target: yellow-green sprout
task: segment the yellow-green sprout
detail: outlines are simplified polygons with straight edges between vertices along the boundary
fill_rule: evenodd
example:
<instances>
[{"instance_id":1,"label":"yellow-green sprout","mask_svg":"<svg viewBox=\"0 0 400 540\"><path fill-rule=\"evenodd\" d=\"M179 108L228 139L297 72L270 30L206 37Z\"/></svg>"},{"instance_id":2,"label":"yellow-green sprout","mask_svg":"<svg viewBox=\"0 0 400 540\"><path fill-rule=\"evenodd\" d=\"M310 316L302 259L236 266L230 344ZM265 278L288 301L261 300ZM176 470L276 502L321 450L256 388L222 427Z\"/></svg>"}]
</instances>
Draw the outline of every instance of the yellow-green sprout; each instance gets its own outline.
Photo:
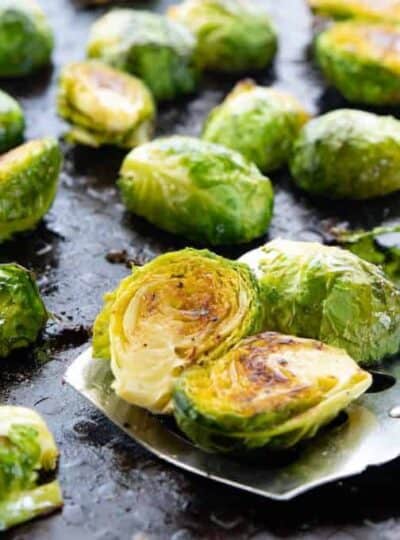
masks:
<instances>
[{"instance_id":1,"label":"yellow-green sprout","mask_svg":"<svg viewBox=\"0 0 400 540\"><path fill-rule=\"evenodd\" d=\"M262 292L265 316L263 328L297 336L318 339L325 343L344 349L358 362L365 365L375 363L400 350L400 292L378 267L343 249L312 243L276 239L260 248L245 254L240 261L247 263L257 276Z\"/></svg>"},{"instance_id":2,"label":"yellow-green sprout","mask_svg":"<svg viewBox=\"0 0 400 540\"><path fill-rule=\"evenodd\" d=\"M400 121L390 116L382 116L363 111L342 109L331 112L314 119L304 126L293 147L290 166L293 177L297 185L310 193L333 199L367 199L385 195L400 190Z\"/></svg>"},{"instance_id":3,"label":"yellow-green sprout","mask_svg":"<svg viewBox=\"0 0 400 540\"><path fill-rule=\"evenodd\" d=\"M221 105L212 110L205 124L203 132L203 139L226 146L239 152L259 167L264 173L279 168L287 163L293 143L301 128L309 120L309 115L298 101L289 94L275 89L258 86L250 80L238 83Z\"/></svg>"},{"instance_id":4,"label":"yellow-green sprout","mask_svg":"<svg viewBox=\"0 0 400 540\"><path fill-rule=\"evenodd\" d=\"M61 490L57 480L49 480L41 481L40 477L41 473L54 473L57 464L58 452L54 439L43 420L35 411L21 407L9 406L0 406L0 531L42 515L49 514L62 506L63 502Z\"/></svg>"},{"instance_id":5,"label":"yellow-green sprout","mask_svg":"<svg viewBox=\"0 0 400 540\"><path fill-rule=\"evenodd\" d=\"M0 242L8 239L16 233L33 229L49 209L54 199L58 185L58 179L62 162L62 155L57 141L51 138L45 138L28 142L0 156Z\"/></svg>"},{"instance_id":6,"label":"yellow-green sprout","mask_svg":"<svg viewBox=\"0 0 400 540\"><path fill-rule=\"evenodd\" d=\"M23 134L25 126L25 122L24 115L17 101L6 93L0 90L0 153L4 152L21 143L23 138Z\"/></svg>"},{"instance_id":7,"label":"yellow-green sprout","mask_svg":"<svg viewBox=\"0 0 400 540\"><path fill-rule=\"evenodd\" d=\"M60 79L58 97L58 111L60 115L71 123L72 127L68 135L69 141L85 144L96 147L105 144L111 144L126 148L132 148L149 140L152 134L155 114L155 107L151 93L144 84L137 78L114 69L98 61L87 61L69 64L62 72Z\"/></svg>"},{"instance_id":8,"label":"yellow-green sprout","mask_svg":"<svg viewBox=\"0 0 400 540\"><path fill-rule=\"evenodd\" d=\"M272 60L277 50L277 35L270 18L263 8L252 0L187 0L171 7L168 12L170 18L187 26L196 36L198 41L196 58L198 63L203 69L207 69L226 72L241 72L266 68Z\"/></svg>"},{"instance_id":9,"label":"yellow-green sprout","mask_svg":"<svg viewBox=\"0 0 400 540\"><path fill-rule=\"evenodd\" d=\"M262 314L258 286L250 271L245 265L225 259L208 251L188 249L162 255L140 268L135 268L132 275L122 281L115 293L107 295L104 309L97 318L94 327L94 356L111 359L111 368L115 377L114 388L118 396L130 403L144 407L156 413L170 413L172 409L171 395L175 381L182 371L189 366L218 358L243 337L259 330L262 319Z\"/></svg>"},{"instance_id":10,"label":"yellow-green sprout","mask_svg":"<svg viewBox=\"0 0 400 540\"><path fill-rule=\"evenodd\" d=\"M191 32L182 25L174 22L159 14L131 9L114 9L96 21L91 30L87 51L88 57L100 60L116 68L137 76L145 82L152 92L156 100L171 100L181 95L194 92L197 86L198 78L198 70L194 60L194 54L196 42Z\"/></svg>"},{"instance_id":11,"label":"yellow-green sprout","mask_svg":"<svg viewBox=\"0 0 400 540\"><path fill-rule=\"evenodd\" d=\"M46 17L42 10L35 0L2 0L0 4L0 77L18 77L27 75L50 62L54 43L52 30Z\"/></svg>"},{"instance_id":12,"label":"yellow-green sprout","mask_svg":"<svg viewBox=\"0 0 400 540\"><path fill-rule=\"evenodd\" d=\"M314 13L326 17L331 17L337 19L347 19L349 18L362 19L370 21L377 21L400 22L400 0L313 0L308 0L309 5Z\"/></svg>"},{"instance_id":13,"label":"yellow-green sprout","mask_svg":"<svg viewBox=\"0 0 400 540\"><path fill-rule=\"evenodd\" d=\"M239 453L261 448L275 450L291 447L300 441L314 436L320 428L330 421L370 386L372 379L370 374L362 370L346 352L317 341L268 332L244 339L226 354L213 362L188 368L177 381L174 392L174 412L178 425L186 435L203 449L214 452Z\"/></svg>"},{"instance_id":14,"label":"yellow-green sprout","mask_svg":"<svg viewBox=\"0 0 400 540\"><path fill-rule=\"evenodd\" d=\"M354 21L335 24L317 36L315 48L317 60L327 80L341 92L346 99L352 102L379 106L384 105L395 105L400 103L400 30L398 26L387 23L378 24Z\"/></svg>"},{"instance_id":15,"label":"yellow-green sprout","mask_svg":"<svg viewBox=\"0 0 400 540\"><path fill-rule=\"evenodd\" d=\"M180 136L173 136L155 140L132 150L124 160L120 173L119 185L123 200L128 209L166 231L181 235L199 243L209 245L245 243L262 235L267 231L272 216L273 202L273 191L269 179L261 174L257 167L238 153L225 147L190 137Z\"/></svg>"}]
</instances>

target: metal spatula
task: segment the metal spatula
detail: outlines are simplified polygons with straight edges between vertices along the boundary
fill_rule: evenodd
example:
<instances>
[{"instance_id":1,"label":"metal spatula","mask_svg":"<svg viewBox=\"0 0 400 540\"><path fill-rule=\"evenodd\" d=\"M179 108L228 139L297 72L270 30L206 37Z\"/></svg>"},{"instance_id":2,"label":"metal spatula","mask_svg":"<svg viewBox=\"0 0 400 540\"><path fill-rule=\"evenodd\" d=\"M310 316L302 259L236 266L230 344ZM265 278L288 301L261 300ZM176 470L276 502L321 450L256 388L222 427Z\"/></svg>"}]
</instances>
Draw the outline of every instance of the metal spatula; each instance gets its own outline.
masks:
<instances>
[{"instance_id":1,"label":"metal spatula","mask_svg":"<svg viewBox=\"0 0 400 540\"><path fill-rule=\"evenodd\" d=\"M308 442L283 463L273 464L258 459L256 463L240 462L228 457L206 453L193 445L162 419L149 413L145 410L128 404L116 397L111 387L113 379L108 362L92 359L92 350L88 349L76 359L66 372L65 380L138 443L160 458L181 468L216 481L276 500L288 500L317 486L361 472L371 465L380 465L400 456L400 362L395 360L385 365L382 373L375 373L372 391L348 408L341 423L334 423Z\"/></svg>"}]
</instances>

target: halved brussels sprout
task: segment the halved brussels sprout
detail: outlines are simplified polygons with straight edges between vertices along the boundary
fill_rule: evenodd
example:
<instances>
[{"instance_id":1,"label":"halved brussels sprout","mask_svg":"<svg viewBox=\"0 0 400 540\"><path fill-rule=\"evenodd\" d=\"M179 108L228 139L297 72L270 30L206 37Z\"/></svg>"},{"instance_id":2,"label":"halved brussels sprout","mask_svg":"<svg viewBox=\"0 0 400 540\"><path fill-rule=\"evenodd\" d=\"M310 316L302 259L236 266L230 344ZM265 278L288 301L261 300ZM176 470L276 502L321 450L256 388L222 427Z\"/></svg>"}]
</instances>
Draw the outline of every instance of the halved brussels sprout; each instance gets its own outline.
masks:
<instances>
[{"instance_id":1,"label":"halved brussels sprout","mask_svg":"<svg viewBox=\"0 0 400 540\"><path fill-rule=\"evenodd\" d=\"M326 78L351 102L362 103L373 105L395 105L400 103L400 28L390 24L371 24L360 22L347 22L335 24L318 35L316 42L316 58Z\"/></svg>"},{"instance_id":2,"label":"halved brussels sprout","mask_svg":"<svg viewBox=\"0 0 400 540\"><path fill-rule=\"evenodd\" d=\"M389 278L400 288L400 224L397 225L377 227L369 231L351 231L340 229L333 229L332 232L337 243L341 246L362 258L381 267Z\"/></svg>"},{"instance_id":3,"label":"halved brussels sprout","mask_svg":"<svg viewBox=\"0 0 400 540\"><path fill-rule=\"evenodd\" d=\"M376 0L308 0L309 5L315 14L328 17L332 17L338 19L356 18L374 21L386 20L392 22L400 22L400 5L399 0L386 0L382 1Z\"/></svg>"},{"instance_id":4,"label":"halved brussels sprout","mask_svg":"<svg viewBox=\"0 0 400 540\"><path fill-rule=\"evenodd\" d=\"M328 344L344 349L358 362L365 365L382 360L385 356L394 354L400 350L400 292L392 282L388 280L377 266L361 259L352 253L336 247L329 247L316 243L296 242L287 240L277 239L254 251L248 253L239 260L248 264L258 277L262 292L265 315L264 328L298 336L318 339Z\"/></svg>"},{"instance_id":5,"label":"halved brussels sprout","mask_svg":"<svg viewBox=\"0 0 400 540\"><path fill-rule=\"evenodd\" d=\"M43 420L35 411L21 407L9 406L0 406L0 531L42 515L49 514L62 506L63 502L61 490L58 481L40 480L41 473L54 472L57 464L58 452L54 439Z\"/></svg>"},{"instance_id":6,"label":"halved brussels sprout","mask_svg":"<svg viewBox=\"0 0 400 540\"><path fill-rule=\"evenodd\" d=\"M240 72L265 68L272 61L277 49L277 37L276 32L268 15L260 6L251 0L186 0L178 5L173 6L167 11L170 18L184 24L196 35L198 40L197 51L197 60L200 66L205 69L227 72Z\"/></svg>"},{"instance_id":7,"label":"halved brussels sprout","mask_svg":"<svg viewBox=\"0 0 400 540\"><path fill-rule=\"evenodd\" d=\"M265 172L276 169L282 166L288 161L293 142L303 125L309 118L308 114L297 100L289 94L278 90L257 86L253 81L242 81L235 87L222 104L214 109L209 116L206 122L203 133L203 139L216 143L222 144L241 153Z\"/></svg>"},{"instance_id":8,"label":"halved brussels sprout","mask_svg":"<svg viewBox=\"0 0 400 540\"><path fill-rule=\"evenodd\" d=\"M0 357L4 357L10 354L10 352L16 349L28 346L36 340L39 333L47 321L48 314L43 302L32 274L26 269L16 264L0 264L0 318L1 322L0 331Z\"/></svg>"},{"instance_id":9,"label":"halved brussels sprout","mask_svg":"<svg viewBox=\"0 0 400 540\"><path fill-rule=\"evenodd\" d=\"M17 101L6 93L0 90L0 153L4 152L22 142L25 125L24 115Z\"/></svg>"},{"instance_id":10,"label":"halved brussels sprout","mask_svg":"<svg viewBox=\"0 0 400 540\"><path fill-rule=\"evenodd\" d=\"M55 196L58 184L58 178L62 162L62 155L57 140L47 138L28 142L0 156L0 241L4 241L19 232L33 229L46 213L50 207Z\"/></svg>"},{"instance_id":11,"label":"halved brussels sprout","mask_svg":"<svg viewBox=\"0 0 400 540\"><path fill-rule=\"evenodd\" d=\"M335 199L345 198L354 199L366 199L385 195L400 189L400 122L391 116L380 116L362 111L342 109L328 113L312 120L304 127L294 145L290 165L291 171L295 181L300 187L308 192Z\"/></svg>"},{"instance_id":12,"label":"halved brussels sprout","mask_svg":"<svg viewBox=\"0 0 400 540\"><path fill-rule=\"evenodd\" d=\"M143 267L134 269L133 275L123 281L113 296L107 296L104 312L100 314L94 326L94 354L111 357L111 367L115 377L114 388L118 396L130 403L144 407L156 413L168 413L172 410L171 393L176 379L187 366L215 359L225 352L243 337L259 330L262 316L258 287L249 269L245 265L222 258L205 250L186 249L181 251L162 255Z\"/></svg>"},{"instance_id":13,"label":"halved brussels sprout","mask_svg":"<svg viewBox=\"0 0 400 540\"><path fill-rule=\"evenodd\" d=\"M0 4L0 77L17 77L27 75L50 62L51 55L54 43L52 30L44 13L35 0L2 0Z\"/></svg>"},{"instance_id":14,"label":"halved brussels sprout","mask_svg":"<svg viewBox=\"0 0 400 540\"><path fill-rule=\"evenodd\" d=\"M261 174L258 168L238 153L221 146L190 137L174 136L156 140L132 150L124 160L120 173L119 185L123 200L128 209L164 230L181 235L194 241L214 245L244 243L260 236L266 232L271 219L273 206L273 192L269 179Z\"/></svg>"},{"instance_id":15,"label":"halved brussels sprout","mask_svg":"<svg viewBox=\"0 0 400 540\"><path fill-rule=\"evenodd\" d=\"M242 341L226 354L213 362L188 368L178 380L174 392L174 414L180 428L198 445L208 451L228 453L236 453L261 448L277 450L290 447L302 440L314 436L320 428L331 420L369 387L372 381L371 375L361 369L343 350L328 346L318 341L297 338L269 332L250 337Z\"/></svg>"},{"instance_id":16,"label":"halved brussels sprout","mask_svg":"<svg viewBox=\"0 0 400 540\"><path fill-rule=\"evenodd\" d=\"M116 70L100 62L91 61L73 63L64 68L60 78L60 83L58 97L58 111L61 116L71 122L73 127L67 136L69 140L95 147L104 144L113 144L126 148L132 148L149 140L153 131L153 122L155 114L155 108L152 96L147 88L139 79Z\"/></svg>"},{"instance_id":17,"label":"halved brussels sprout","mask_svg":"<svg viewBox=\"0 0 400 540\"><path fill-rule=\"evenodd\" d=\"M168 100L173 99L180 95L194 92L197 86L198 76L198 71L193 58L196 42L192 34L182 25L175 23L160 15L153 13L128 9L115 9L103 16L93 25L90 36L87 51L88 57L99 59L116 68L138 76L146 83L157 100Z\"/></svg>"}]
</instances>

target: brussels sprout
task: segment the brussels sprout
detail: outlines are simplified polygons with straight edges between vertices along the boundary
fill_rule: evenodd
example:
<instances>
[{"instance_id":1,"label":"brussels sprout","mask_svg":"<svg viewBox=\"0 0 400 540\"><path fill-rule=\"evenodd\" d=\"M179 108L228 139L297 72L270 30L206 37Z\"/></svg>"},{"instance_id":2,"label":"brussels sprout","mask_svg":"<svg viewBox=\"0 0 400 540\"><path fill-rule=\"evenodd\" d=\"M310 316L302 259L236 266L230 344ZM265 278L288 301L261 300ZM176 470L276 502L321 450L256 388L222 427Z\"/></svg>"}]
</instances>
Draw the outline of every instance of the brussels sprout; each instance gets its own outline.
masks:
<instances>
[{"instance_id":1,"label":"brussels sprout","mask_svg":"<svg viewBox=\"0 0 400 540\"><path fill-rule=\"evenodd\" d=\"M369 0L308 0L309 5L315 14L323 16L332 17L336 19L358 18L373 21L379 21L384 20L396 22L400 22L400 4L398 0L387 0L383 1Z\"/></svg>"},{"instance_id":2,"label":"brussels sprout","mask_svg":"<svg viewBox=\"0 0 400 540\"><path fill-rule=\"evenodd\" d=\"M225 72L240 72L265 68L272 61L277 49L277 35L269 17L261 7L251 0L186 0L180 4L171 7L168 12L169 17L184 24L196 35L198 40L197 53L197 60L201 68Z\"/></svg>"},{"instance_id":3,"label":"brussels sprout","mask_svg":"<svg viewBox=\"0 0 400 540\"><path fill-rule=\"evenodd\" d=\"M32 410L20 407L10 406L0 406L0 531L42 515L51 513L62 506L63 502L60 486L56 480L41 482L40 473L54 472L57 464L58 452L54 439L41 417Z\"/></svg>"},{"instance_id":4,"label":"brussels sprout","mask_svg":"<svg viewBox=\"0 0 400 540\"><path fill-rule=\"evenodd\" d=\"M400 28L393 25L387 24L371 24L359 22L348 22L335 24L320 34L316 40L316 58L325 76L349 101L374 105L395 105L400 103Z\"/></svg>"},{"instance_id":5,"label":"brussels sprout","mask_svg":"<svg viewBox=\"0 0 400 540\"><path fill-rule=\"evenodd\" d=\"M21 266L14 264L0 264L0 318L1 322L0 331L0 357L5 357L12 351L19 348L28 346L37 339L38 334L47 321L48 315L34 279L30 272Z\"/></svg>"},{"instance_id":6,"label":"brussels sprout","mask_svg":"<svg viewBox=\"0 0 400 540\"><path fill-rule=\"evenodd\" d=\"M138 78L122 73L97 61L89 61L70 64L63 71L60 78L60 84L58 96L58 110L60 115L72 123L73 127L68 136L71 141L85 144L96 147L105 144L113 144L127 148L131 148L148 141L152 135L155 112L155 108L152 96L147 88Z\"/></svg>"},{"instance_id":7,"label":"brussels sprout","mask_svg":"<svg viewBox=\"0 0 400 540\"><path fill-rule=\"evenodd\" d=\"M378 227L368 231L350 231L338 229L333 229L333 234L337 243L363 259L375 264L381 267L389 278L400 288L400 224L397 225Z\"/></svg>"},{"instance_id":8,"label":"brussels sprout","mask_svg":"<svg viewBox=\"0 0 400 540\"><path fill-rule=\"evenodd\" d=\"M171 394L175 380L186 366L218 358L243 337L259 330L262 317L258 286L250 271L245 265L225 259L205 250L187 249L162 255L140 268L122 282L115 293L107 296L104 310L94 324L94 355L111 358L111 367L115 377L114 388L118 396L130 403L144 407L156 413L167 413L172 411Z\"/></svg>"},{"instance_id":9,"label":"brussels sprout","mask_svg":"<svg viewBox=\"0 0 400 540\"><path fill-rule=\"evenodd\" d=\"M0 77L17 77L27 75L50 62L51 55L53 48L53 33L45 15L37 3L33 0L2 0L0 4Z\"/></svg>"},{"instance_id":10,"label":"brussels sprout","mask_svg":"<svg viewBox=\"0 0 400 540\"><path fill-rule=\"evenodd\" d=\"M298 101L290 95L278 90L257 86L251 81L243 81L238 84L222 104L213 110L207 120L204 129L203 138L208 141L221 144L240 152L248 159L256 164L262 171L267 172L283 166L288 160L293 142L304 123L308 120L309 116Z\"/></svg>"},{"instance_id":11,"label":"brussels sprout","mask_svg":"<svg viewBox=\"0 0 400 540\"><path fill-rule=\"evenodd\" d=\"M256 166L237 153L222 146L188 137L174 136L153 141L131 151L123 162L119 184L124 202L128 209L164 230L184 236L194 241L213 245L243 243L258 237L266 232L271 218L273 205L273 192L269 179L261 174Z\"/></svg>"},{"instance_id":12,"label":"brussels sprout","mask_svg":"<svg viewBox=\"0 0 400 540\"><path fill-rule=\"evenodd\" d=\"M372 379L370 374L360 369L357 365L343 350L328 346L320 342L272 333L266 333L244 339L226 354L213 362L188 368L178 379L173 393L175 417L179 426L193 441L206 450L227 453L241 452L258 448L279 449L291 447L303 439L313 437L320 428L331 420L351 402L361 395L370 386Z\"/></svg>"},{"instance_id":13,"label":"brussels sprout","mask_svg":"<svg viewBox=\"0 0 400 540\"><path fill-rule=\"evenodd\" d=\"M0 90L0 153L4 152L22 142L25 125L24 116L19 104L11 96Z\"/></svg>"},{"instance_id":14,"label":"brussels sprout","mask_svg":"<svg viewBox=\"0 0 400 540\"><path fill-rule=\"evenodd\" d=\"M361 259L354 254L336 247L329 247L316 243L297 242L277 239L258 249L244 255L241 260L249 265L257 275L262 291L265 314L264 328L294 335L318 339L328 344L342 348L361 364L369 364L382 360L385 356L395 354L400 348L400 292L392 282L388 280L377 266Z\"/></svg>"},{"instance_id":15,"label":"brussels sprout","mask_svg":"<svg viewBox=\"0 0 400 540\"><path fill-rule=\"evenodd\" d=\"M62 155L58 143L50 138L28 142L0 156L0 241L4 241L19 232L33 229L46 213L50 207L56 194L58 179L62 161Z\"/></svg>"},{"instance_id":16,"label":"brussels sprout","mask_svg":"<svg viewBox=\"0 0 400 540\"><path fill-rule=\"evenodd\" d=\"M355 110L336 110L310 121L303 129L294 145L291 160L291 171L296 183L304 190L330 198L366 199L385 195L400 189L400 122L394 118Z\"/></svg>"},{"instance_id":17,"label":"brussels sprout","mask_svg":"<svg viewBox=\"0 0 400 540\"><path fill-rule=\"evenodd\" d=\"M99 19L92 28L87 51L89 57L99 59L116 68L138 76L148 85L157 100L170 100L180 95L194 92L197 86L198 76L198 71L194 61L195 39L191 33L183 26L157 14L127 9L115 9Z\"/></svg>"}]
</instances>

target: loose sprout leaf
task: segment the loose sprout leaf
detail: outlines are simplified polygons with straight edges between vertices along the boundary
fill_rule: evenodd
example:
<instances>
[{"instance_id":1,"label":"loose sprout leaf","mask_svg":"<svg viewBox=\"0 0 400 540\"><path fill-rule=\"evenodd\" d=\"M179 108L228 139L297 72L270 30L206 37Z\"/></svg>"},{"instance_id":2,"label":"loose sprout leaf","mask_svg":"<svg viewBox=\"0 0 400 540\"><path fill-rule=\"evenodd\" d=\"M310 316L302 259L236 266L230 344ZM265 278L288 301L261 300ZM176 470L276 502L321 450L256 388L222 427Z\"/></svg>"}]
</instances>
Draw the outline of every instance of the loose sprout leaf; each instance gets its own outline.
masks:
<instances>
[{"instance_id":1,"label":"loose sprout leaf","mask_svg":"<svg viewBox=\"0 0 400 540\"><path fill-rule=\"evenodd\" d=\"M241 453L258 448L279 449L291 447L303 439L311 437L351 402L362 394L371 385L371 375L361 369L344 351L313 340L307 340L269 332L245 339L223 356L209 363L188 368L177 381L174 392L174 412L178 425L193 441L206 450L228 453Z\"/></svg>"},{"instance_id":2,"label":"loose sprout leaf","mask_svg":"<svg viewBox=\"0 0 400 540\"><path fill-rule=\"evenodd\" d=\"M367 20L372 21L377 21L400 22L400 5L398 0L386 0L382 1L368 0L308 0L309 5L315 14L323 16L330 17L337 19L345 19L350 18Z\"/></svg>"}]
</instances>

